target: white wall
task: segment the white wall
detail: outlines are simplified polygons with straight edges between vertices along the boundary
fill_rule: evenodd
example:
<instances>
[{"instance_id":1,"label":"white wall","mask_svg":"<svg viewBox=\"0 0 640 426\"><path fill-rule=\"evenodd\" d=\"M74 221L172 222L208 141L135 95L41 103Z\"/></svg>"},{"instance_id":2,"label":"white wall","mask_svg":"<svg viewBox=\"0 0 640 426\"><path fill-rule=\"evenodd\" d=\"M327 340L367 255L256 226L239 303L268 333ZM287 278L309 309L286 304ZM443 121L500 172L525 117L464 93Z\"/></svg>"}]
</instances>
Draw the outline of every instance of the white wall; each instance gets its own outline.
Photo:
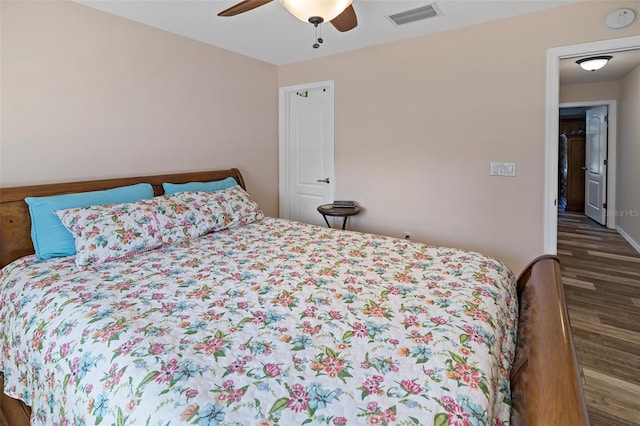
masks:
<instances>
[{"instance_id":1,"label":"white wall","mask_svg":"<svg viewBox=\"0 0 640 426\"><path fill-rule=\"evenodd\" d=\"M268 215L277 215L277 67L67 1L3 1L1 21L1 76L0 185L4 187L53 182L238 167L244 173L248 188Z\"/></svg>"}]
</instances>

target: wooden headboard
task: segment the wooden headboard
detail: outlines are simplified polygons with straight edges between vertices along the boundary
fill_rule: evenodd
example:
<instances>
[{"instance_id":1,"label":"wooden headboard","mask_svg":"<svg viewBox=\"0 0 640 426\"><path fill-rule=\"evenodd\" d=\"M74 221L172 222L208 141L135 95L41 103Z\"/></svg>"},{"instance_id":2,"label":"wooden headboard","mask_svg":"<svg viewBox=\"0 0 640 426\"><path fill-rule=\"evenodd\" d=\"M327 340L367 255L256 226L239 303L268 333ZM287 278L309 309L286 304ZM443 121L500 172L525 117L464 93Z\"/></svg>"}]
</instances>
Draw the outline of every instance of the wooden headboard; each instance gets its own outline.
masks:
<instances>
[{"instance_id":1,"label":"wooden headboard","mask_svg":"<svg viewBox=\"0 0 640 426\"><path fill-rule=\"evenodd\" d=\"M4 188L0 188L0 268L18 258L34 253L31 237L31 221L28 207L24 200L25 197L38 197L108 189L141 183L149 183L153 186L155 196L163 194L162 183L171 183L204 182L220 180L229 177L233 177L243 189L246 189L242 175L238 169L233 169L185 173L108 179L66 183L62 183Z\"/></svg>"}]
</instances>

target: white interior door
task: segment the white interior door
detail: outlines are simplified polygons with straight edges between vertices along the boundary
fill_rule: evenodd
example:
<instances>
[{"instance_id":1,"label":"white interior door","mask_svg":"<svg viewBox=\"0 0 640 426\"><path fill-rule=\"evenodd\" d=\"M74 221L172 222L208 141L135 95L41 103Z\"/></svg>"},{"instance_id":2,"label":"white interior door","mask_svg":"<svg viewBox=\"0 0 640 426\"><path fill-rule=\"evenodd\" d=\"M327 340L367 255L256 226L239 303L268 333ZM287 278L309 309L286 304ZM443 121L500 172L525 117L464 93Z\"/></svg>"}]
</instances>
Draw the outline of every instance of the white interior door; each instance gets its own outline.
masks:
<instances>
[{"instance_id":1,"label":"white interior door","mask_svg":"<svg viewBox=\"0 0 640 426\"><path fill-rule=\"evenodd\" d=\"M606 181L607 175L606 171L607 149L607 106L596 106L598 107L589 108L586 113L586 139L585 180L585 214L592 219L603 225L606 225L606 210L604 206L606 199Z\"/></svg>"},{"instance_id":2,"label":"white interior door","mask_svg":"<svg viewBox=\"0 0 640 426\"><path fill-rule=\"evenodd\" d=\"M334 166L333 149L334 145L333 134L333 84L328 83L284 88L281 94L281 104L284 99L284 122L281 125L281 155L280 216L290 219L323 226L324 220L317 210L318 205L333 202L333 170Z\"/></svg>"}]
</instances>

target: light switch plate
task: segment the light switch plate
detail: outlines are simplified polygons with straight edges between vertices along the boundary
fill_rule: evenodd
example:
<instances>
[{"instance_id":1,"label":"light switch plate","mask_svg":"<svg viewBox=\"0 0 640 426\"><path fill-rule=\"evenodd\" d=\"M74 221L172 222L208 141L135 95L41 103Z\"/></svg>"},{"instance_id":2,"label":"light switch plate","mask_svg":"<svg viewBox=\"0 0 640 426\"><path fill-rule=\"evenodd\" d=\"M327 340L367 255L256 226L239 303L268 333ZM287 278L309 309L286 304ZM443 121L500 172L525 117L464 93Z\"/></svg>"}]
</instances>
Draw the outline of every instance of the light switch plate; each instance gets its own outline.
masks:
<instances>
[{"instance_id":1,"label":"light switch plate","mask_svg":"<svg viewBox=\"0 0 640 426\"><path fill-rule=\"evenodd\" d=\"M491 162L490 175L495 176L509 176L511 177L516 176L516 164L512 162Z\"/></svg>"}]
</instances>

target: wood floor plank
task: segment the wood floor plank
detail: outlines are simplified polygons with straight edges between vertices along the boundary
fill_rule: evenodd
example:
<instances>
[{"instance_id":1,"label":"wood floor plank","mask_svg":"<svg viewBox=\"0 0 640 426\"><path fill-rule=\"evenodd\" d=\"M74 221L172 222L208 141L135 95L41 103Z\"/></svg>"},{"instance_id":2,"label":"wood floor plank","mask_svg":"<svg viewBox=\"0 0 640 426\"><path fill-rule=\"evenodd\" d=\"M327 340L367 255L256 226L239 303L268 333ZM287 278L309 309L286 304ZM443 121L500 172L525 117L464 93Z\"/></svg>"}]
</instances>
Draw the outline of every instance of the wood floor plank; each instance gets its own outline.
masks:
<instances>
[{"instance_id":1,"label":"wood floor plank","mask_svg":"<svg viewBox=\"0 0 640 426\"><path fill-rule=\"evenodd\" d=\"M592 426L601 425L614 426L637 426L637 423L625 420L602 411L593 406L589 406L589 419Z\"/></svg>"},{"instance_id":2,"label":"wood floor plank","mask_svg":"<svg viewBox=\"0 0 640 426\"><path fill-rule=\"evenodd\" d=\"M634 258L630 256L621 255L613 253L609 253L600 251L593 250L589 250L587 253L590 255L595 256L618 260L628 262L640 263L640 258Z\"/></svg>"},{"instance_id":3,"label":"wood floor plank","mask_svg":"<svg viewBox=\"0 0 640 426\"><path fill-rule=\"evenodd\" d=\"M599 313L598 315L602 323L615 327L626 330L635 331L640 335L640 322L637 321L637 318L633 319L634 318L624 315L619 315L616 313L607 314L605 313Z\"/></svg>"},{"instance_id":4,"label":"wood floor plank","mask_svg":"<svg viewBox=\"0 0 640 426\"><path fill-rule=\"evenodd\" d=\"M603 294L587 289L564 286L566 298L571 300L572 306L579 308L590 310L595 314L599 312L607 312L612 310L631 319L637 312L637 307L626 298L615 295L608 295L610 298L605 298Z\"/></svg>"},{"instance_id":5,"label":"wood floor plank","mask_svg":"<svg viewBox=\"0 0 640 426\"><path fill-rule=\"evenodd\" d=\"M631 401L638 410L639 415L640 413L640 400L632 396L636 395L640 394L640 385L633 384L623 380L617 379L607 375L591 369L585 368L583 370L584 377L588 380L593 379L606 383L623 391L622 393L631 396Z\"/></svg>"},{"instance_id":6,"label":"wood floor plank","mask_svg":"<svg viewBox=\"0 0 640 426\"><path fill-rule=\"evenodd\" d=\"M563 276L562 281L564 285L570 285L576 287L584 288L586 289L595 290L595 286L592 282L584 281L578 279L572 278L564 277Z\"/></svg>"},{"instance_id":7,"label":"wood floor plank","mask_svg":"<svg viewBox=\"0 0 640 426\"><path fill-rule=\"evenodd\" d=\"M591 322L580 321L579 319L571 319L571 326L577 328L598 334L611 336L627 342L640 345L640 333L619 328L614 326L603 324L594 324Z\"/></svg>"},{"instance_id":8,"label":"wood floor plank","mask_svg":"<svg viewBox=\"0 0 640 426\"><path fill-rule=\"evenodd\" d=\"M619 274L616 276L598 271L586 270L585 267L593 267L598 264L594 262L585 262L584 264L575 266L580 266L578 268L566 265L562 269L566 270L568 274L574 274L574 277L580 276L605 280L609 282L616 282L634 285L638 285L640 277L635 277L636 273L634 270L627 274L619 270L613 270L613 272Z\"/></svg>"},{"instance_id":9,"label":"wood floor plank","mask_svg":"<svg viewBox=\"0 0 640 426\"><path fill-rule=\"evenodd\" d=\"M589 239L601 241L602 237L598 235L580 234L573 232L558 232L558 241L562 241L565 240L563 237L567 237L566 240L569 240L572 238Z\"/></svg>"},{"instance_id":10,"label":"wood floor plank","mask_svg":"<svg viewBox=\"0 0 640 426\"><path fill-rule=\"evenodd\" d=\"M569 316L571 320L593 322L597 324L601 324L600 319L597 315L593 315L593 312L587 310L577 309L571 306L568 306L568 310Z\"/></svg>"},{"instance_id":11,"label":"wood floor plank","mask_svg":"<svg viewBox=\"0 0 640 426\"><path fill-rule=\"evenodd\" d=\"M636 356L640 359L640 345L629 342L624 341L611 336L605 335L601 335L600 338L601 341L604 346L611 349L620 350Z\"/></svg>"},{"instance_id":12,"label":"wood floor plank","mask_svg":"<svg viewBox=\"0 0 640 426\"><path fill-rule=\"evenodd\" d=\"M634 303L634 298L640 295L640 282L636 283L631 282L627 284L628 283L613 282L605 280L595 279L592 278L587 281L592 282L596 288L597 291L608 293L609 292L616 292L617 294L629 297L630 304L637 305L635 301Z\"/></svg>"},{"instance_id":13,"label":"wood floor plank","mask_svg":"<svg viewBox=\"0 0 640 426\"><path fill-rule=\"evenodd\" d=\"M573 241L564 240L566 241L562 241L560 245L571 246L583 248L597 249L599 245L592 243L586 243L582 241Z\"/></svg>"},{"instance_id":14,"label":"wood floor plank","mask_svg":"<svg viewBox=\"0 0 640 426\"><path fill-rule=\"evenodd\" d=\"M588 389L585 396L588 402L599 409L608 413L614 416L622 418L635 423L640 423L640 401L637 397L640 392L640 387L636 386L630 385L623 381L613 379L604 374L601 374L588 369L583 369L586 385Z\"/></svg>"}]
</instances>

